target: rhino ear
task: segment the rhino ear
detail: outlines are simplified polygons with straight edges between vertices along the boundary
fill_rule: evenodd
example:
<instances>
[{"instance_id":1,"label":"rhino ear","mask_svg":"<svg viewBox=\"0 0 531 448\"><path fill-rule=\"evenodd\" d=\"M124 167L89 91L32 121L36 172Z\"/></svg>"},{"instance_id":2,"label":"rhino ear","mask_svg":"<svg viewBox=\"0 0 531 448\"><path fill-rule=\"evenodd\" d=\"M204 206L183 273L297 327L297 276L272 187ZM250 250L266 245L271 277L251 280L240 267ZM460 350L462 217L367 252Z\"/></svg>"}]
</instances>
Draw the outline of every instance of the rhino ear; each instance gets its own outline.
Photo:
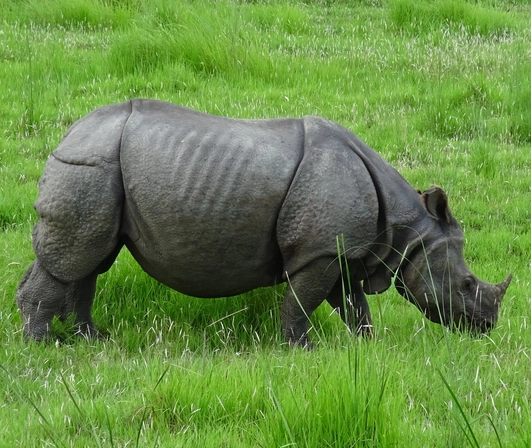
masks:
<instances>
[{"instance_id":1,"label":"rhino ear","mask_svg":"<svg viewBox=\"0 0 531 448\"><path fill-rule=\"evenodd\" d=\"M421 197L424 204L428 212L434 217L438 219L444 223L449 224L452 218L452 216L449 208L446 193L439 187L435 186L422 193Z\"/></svg>"}]
</instances>

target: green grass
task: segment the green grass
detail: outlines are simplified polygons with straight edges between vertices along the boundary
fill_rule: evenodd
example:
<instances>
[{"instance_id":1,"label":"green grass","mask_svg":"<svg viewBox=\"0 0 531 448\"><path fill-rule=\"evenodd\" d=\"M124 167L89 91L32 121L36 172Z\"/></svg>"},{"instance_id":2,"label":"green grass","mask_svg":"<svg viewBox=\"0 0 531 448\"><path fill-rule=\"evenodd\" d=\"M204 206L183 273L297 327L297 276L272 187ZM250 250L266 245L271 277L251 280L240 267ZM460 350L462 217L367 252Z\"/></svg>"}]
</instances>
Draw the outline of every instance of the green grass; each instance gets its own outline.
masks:
<instances>
[{"instance_id":1,"label":"green grass","mask_svg":"<svg viewBox=\"0 0 531 448\"><path fill-rule=\"evenodd\" d=\"M29 446L296 447L396 447L531 446L529 302L531 246L529 199L531 192L531 118L530 5L528 1L381 0L349 1L169 1L123 0L75 1L0 0L0 268L0 421L0 446ZM32 208L44 163L70 124L97 106L136 97L158 98L224 116L259 118L319 114L347 126L381 153L413 185L421 190L438 183L448 192L453 213L466 231L465 257L479 277L498 283L511 271L515 275L501 310L499 324L489 337L477 338L450 332L426 320L393 290L369 298L377 336L374 341L355 340L325 304L312 317L312 337L318 348L310 353L283 347L278 314L284 287L258 290L237 298L209 301L185 297L148 278L125 250L110 271L99 279L93 317L108 339L88 342L67 336L69 327L54 323L55 334L65 339L61 344L38 345L24 342L14 297L17 284L33 257L30 232L37 216Z\"/></svg>"}]
</instances>

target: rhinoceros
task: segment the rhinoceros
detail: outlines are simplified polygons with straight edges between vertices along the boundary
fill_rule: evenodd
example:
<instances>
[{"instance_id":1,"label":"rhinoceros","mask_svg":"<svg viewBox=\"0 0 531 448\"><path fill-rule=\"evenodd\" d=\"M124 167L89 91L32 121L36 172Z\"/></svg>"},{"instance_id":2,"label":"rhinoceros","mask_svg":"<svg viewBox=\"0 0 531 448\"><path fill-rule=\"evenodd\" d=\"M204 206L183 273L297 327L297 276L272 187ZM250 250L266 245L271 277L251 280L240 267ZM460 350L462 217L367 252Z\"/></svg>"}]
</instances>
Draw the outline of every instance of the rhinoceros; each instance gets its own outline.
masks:
<instances>
[{"instance_id":1,"label":"rhinoceros","mask_svg":"<svg viewBox=\"0 0 531 448\"><path fill-rule=\"evenodd\" d=\"M309 347L308 318L325 299L338 311L352 333L372 334L373 329L366 295L384 292L393 282L399 293L418 307L430 320L455 328L486 332L496 324L500 304L512 277L494 286L481 280L470 271L463 258L463 231L449 210L446 193L437 186L420 193L389 164L348 129L320 117L250 120L218 117L157 100L137 99L98 108L73 124L46 163L35 208L39 216L32 235L36 258L21 280L16 299L22 315L25 335L36 340L48 339L52 318L74 315L78 333L89 337L98 333L91 316L97 277L109 269L124 245L145 271L158 281L187 295L204 298L226 297L288 281L281 309L281 326L286 342Z\"/></svg>"}]
</instances>

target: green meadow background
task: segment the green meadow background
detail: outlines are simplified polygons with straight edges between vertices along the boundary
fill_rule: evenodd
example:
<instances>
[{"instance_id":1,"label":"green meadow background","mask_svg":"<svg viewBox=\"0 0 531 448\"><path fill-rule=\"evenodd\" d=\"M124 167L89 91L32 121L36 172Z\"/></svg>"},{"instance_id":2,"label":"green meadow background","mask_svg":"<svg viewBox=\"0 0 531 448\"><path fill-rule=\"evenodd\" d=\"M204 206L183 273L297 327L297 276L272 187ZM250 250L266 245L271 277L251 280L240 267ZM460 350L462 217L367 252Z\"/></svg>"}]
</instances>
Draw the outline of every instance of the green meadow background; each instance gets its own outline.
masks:
<instances>
[{"instance_id":1,"label":"green meadow background","mask_svg":"<svg viewBox=\"0 0 531 448\"><path fill-rule=\"evenodd\" d=\"M529 312L531 308L531 3L527 0L318 0L312 1L238 0L198 1L141 0L0 0L0 447L531 447L531 344ZM450 332L430 322L393 290L369 298L376 328L374 341L353 338L327 304L320 307L312 318L311 336L318 348L310 353L286 348L280 335L279 312L283 287L254 291L236 298L209 301L185 297L148 278L124 249L111 270L99 279L93 317L108 338L89 342L69 336L69 327L54 323L54 344L25 343L14 298L18 281L32 260L31 229L37 218L32 206L45 161L70 125L95 107L138 97L158 98L218 115L251 118L320 115L345 125L373 147L417 189L439 184L447 191L453 212L466 232L465 258L475 273L490 282L500 282L510 271L515 275L502 305L498 327L485 338Z\"/></svg>"}]
</instances>

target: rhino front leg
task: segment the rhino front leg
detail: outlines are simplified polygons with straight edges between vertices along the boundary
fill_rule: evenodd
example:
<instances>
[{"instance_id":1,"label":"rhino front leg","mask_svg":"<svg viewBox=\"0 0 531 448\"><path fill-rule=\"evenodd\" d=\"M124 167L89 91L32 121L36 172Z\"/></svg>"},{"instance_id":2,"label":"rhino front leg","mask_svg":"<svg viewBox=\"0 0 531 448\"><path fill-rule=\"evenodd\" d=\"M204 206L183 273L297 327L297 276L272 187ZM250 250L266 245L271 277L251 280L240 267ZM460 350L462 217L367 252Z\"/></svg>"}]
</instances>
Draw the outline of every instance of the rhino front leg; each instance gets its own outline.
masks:
<instances>
[{"instance_id":1,"label":"rhino front leg","mask_svg":"<svg viewBox=\"0 0 531 448\"><path fill-rule=\"evenodd\" d=\"M351 331L358 335L371 337L373 334L373 329L372 320L368 303L362 287L361 282L352 280L350 284L350 292L347 284L343 289L343 280L339 278L327 299L331 306L337 310L343 320Z\"/></svg>"},{"instance_id":2,"label":"rhino front leg","mask_svg":"<svg viewBox=\"0 0 531 448\"><path fill-rule=\"evenodd\" d=\"M329 294L337 280L339 273L329 259L320 259L313 262L308 265L303 269L290 276L289 276L281 312L281 322L282 328L286 341L291 345L298 345L307 348L311 348L312 344L307 334L309 319L314 310L322 303Z\"/></svg>"},{"instance_id":3,"label":"rhino front leg","mask_svg":"<svg viewBox=\"0 0 531 448\"><path fill-rule=\"evenodd\" d=\"M120 242L107 258L103 260L99 267L92 273L83 279L78 281L71 282L68 288L64 305L60 311L59 318L64 322L68 317L73 316L75 320L76 334L80 335L86 338L97 337L101 336L93 321L91 312L96 290L97 277L108 270L113 264L121 249L122 243Z\"/></svg>"}]
</instances>

